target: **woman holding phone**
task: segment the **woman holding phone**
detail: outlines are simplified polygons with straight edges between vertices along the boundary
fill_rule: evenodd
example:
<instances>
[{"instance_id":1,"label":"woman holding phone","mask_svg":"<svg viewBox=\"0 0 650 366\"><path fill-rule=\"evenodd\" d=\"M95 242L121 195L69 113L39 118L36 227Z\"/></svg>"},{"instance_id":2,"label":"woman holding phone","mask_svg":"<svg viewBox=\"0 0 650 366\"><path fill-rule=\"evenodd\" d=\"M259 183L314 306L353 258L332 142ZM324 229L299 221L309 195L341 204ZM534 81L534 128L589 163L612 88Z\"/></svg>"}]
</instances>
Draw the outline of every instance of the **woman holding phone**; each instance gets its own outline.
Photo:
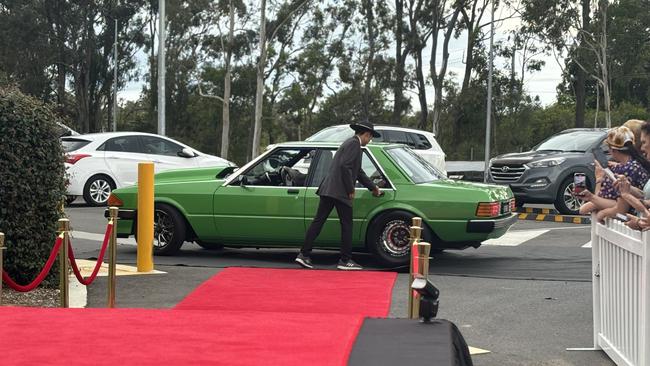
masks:
<instances>
[{"instance_id":1,"label":"woman holding phone","mask_svg":"<svg viewBox=\"0 0 650 366\"><path fill-rule=\"evenodd\" d=\"M608 167L602 167L597 161L595 162L597 183L600 183L600 188L595 195L588 190L582 191L581 198L587 202L580 207L580 214L586 214L594 211L598 211L597 217L600 222L606 217L612 217L619 213L626 213L630 207L629 203L621 198L619 190L615 186L617 176L624 176L628 178L631 185L638 188L642 188L648 180L649 176L647 171L637 160L640 156L634 145L635 139L634 135L630 129L624 126L621 126L616 128L612 128L609 132L606 140L615 163L611 163ZM606 169L610 169L614 176L605 173Z\"/></svg>"}]
</instances>

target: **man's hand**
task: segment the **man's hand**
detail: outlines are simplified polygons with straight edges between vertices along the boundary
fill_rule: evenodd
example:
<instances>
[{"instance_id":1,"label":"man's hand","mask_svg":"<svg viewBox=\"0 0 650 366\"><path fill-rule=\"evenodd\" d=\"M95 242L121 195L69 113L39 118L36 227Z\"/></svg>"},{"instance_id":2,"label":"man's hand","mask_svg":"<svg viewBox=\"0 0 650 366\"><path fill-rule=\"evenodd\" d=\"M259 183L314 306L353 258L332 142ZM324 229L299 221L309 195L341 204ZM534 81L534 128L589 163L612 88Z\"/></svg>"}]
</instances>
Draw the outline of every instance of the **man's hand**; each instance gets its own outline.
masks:
<instances>
[{"instance_id":1,"label":"man's hand","mask_svg":"<svg viewBox=\"0 0 650 366\"><path fill-rule=\"evenodd\" d=\"M352 200L353 200L355 196L355 192L353 190L353 192L348 194L349 199Z\"/></svg>"},{"instance_id":2,"label":"man's hand","mask_svg":"<svg viewBox=\"0 0 650 366\"><path fill-rule=\"evenodd\" d=\"M378 197L380 197L384 195L384 192L381 191L378 186L375 186L372 192L373 196Z\"/></svg>"}]
</instances>

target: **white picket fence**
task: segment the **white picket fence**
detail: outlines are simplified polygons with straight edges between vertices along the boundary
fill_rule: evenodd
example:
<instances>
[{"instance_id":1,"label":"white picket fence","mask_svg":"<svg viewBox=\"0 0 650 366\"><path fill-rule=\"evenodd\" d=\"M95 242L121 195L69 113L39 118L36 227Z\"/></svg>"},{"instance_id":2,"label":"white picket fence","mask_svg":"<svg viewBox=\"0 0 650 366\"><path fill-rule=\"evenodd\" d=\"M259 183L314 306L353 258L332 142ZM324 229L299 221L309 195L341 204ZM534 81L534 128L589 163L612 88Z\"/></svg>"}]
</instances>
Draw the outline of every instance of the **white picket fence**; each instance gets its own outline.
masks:
<instances>
[{"instance_id":1,"label":"white picket fence","mask_svg":"<svg viewBox=\"0 0 650 366\"><path fill-rule=\"evenodd\" d=\"M609 220L602 225L592 216L591 236L592 240L593 302L594 348L603 350L617 365L650 366L650 235L650 231L641 232L630 229L617 220Z\"/></svg>"}]
</instances>

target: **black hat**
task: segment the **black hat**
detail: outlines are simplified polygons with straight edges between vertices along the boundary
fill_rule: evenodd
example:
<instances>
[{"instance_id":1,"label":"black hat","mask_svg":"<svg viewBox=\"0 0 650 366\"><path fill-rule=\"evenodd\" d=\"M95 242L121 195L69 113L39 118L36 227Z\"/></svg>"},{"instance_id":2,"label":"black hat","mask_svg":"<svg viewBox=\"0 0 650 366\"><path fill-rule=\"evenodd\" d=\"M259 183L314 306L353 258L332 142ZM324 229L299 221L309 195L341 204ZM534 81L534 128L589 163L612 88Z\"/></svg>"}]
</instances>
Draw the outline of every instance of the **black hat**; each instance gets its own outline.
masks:
<instances>
[{"instance_id":1,"label":"black hat","mask_svg":"<svg viewBox=\"0 0 650 366\"><path fill-rule=\"evenodd\" d=\"M355 122L349 125L355 132L363 131L367 131L371 132L373 137L377 138L381 136L381 134L375 130L374 129L374 125L370 122L366 120L358 122Z\"/></svg>"}]
</instances>

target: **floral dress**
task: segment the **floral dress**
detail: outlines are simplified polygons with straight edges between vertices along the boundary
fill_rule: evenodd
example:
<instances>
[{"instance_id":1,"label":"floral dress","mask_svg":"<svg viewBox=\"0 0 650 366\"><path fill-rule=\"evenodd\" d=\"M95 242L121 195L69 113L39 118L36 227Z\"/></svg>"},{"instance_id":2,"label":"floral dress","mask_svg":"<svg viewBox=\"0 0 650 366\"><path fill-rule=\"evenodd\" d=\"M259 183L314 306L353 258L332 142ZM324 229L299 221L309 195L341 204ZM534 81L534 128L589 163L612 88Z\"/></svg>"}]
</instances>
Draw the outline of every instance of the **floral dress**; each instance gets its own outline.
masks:
<instances>
[{"instance_id":1,"label":"floral dress","mask_svg":"<svg viewBox=\"0 0 650 366\"><path fill-rule=\"evenodd\" d=\"M630 159L627 163L620 163L610 168L613 173L617 175L625 175L630 181L631 185L640 189L643 189L645 184L649 181L650 176L646 170L634 159ZM615 200L620 196L620 192L615 188L613 187L613 183L609 178L605 176L602 182L600 190L597 195L603 198Z\"/></svg>"}]
</instances>

